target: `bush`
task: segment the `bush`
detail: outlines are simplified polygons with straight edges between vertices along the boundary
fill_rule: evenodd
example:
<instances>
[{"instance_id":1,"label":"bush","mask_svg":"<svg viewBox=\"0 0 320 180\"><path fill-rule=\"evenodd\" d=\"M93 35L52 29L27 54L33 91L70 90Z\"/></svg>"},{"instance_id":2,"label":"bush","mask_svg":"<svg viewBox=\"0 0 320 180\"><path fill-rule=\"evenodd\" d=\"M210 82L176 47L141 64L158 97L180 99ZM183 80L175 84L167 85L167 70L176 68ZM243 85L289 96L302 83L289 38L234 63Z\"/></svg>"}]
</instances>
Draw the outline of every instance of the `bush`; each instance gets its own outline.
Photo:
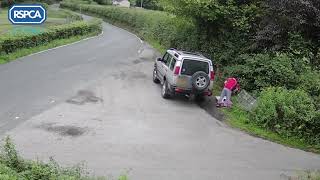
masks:
<instances>
[{"instance_id":1,"label":"bush","mask_svg":"<svg viewBox=\"0 0 320 180\"><path fill-rule=\"evenodd\" d=\"M93 0L97 3L103 5L111 5L112 4L112 0Z\"/></svg>"},{"instance_id":2,"label":"bush","mask_svg":"<svg viewBox=\"0 0 320 180\"><path fill-rule=\"evenodd\" d=\"M236 60L242 64L229 67L226 68L227 75L236 75L240 77L242 87L249 91L256 91L260 92L263 88L273 86L284 86L290 89L295 88L299 82L298 75L294 70L293 61L289 55L285 54L275 54L277 55L269 54L256 54L252 55L241 55L240 60Z\"/></svg>"},{"instance_id":3,"label":"bush","mask_svg":"<svg viewBox=\"0 0 320 180\"><path fill-rule=\"evenodd\" d=\"M314 144L320 144L320 114L316 111L311 99L307 93L302 90L288 90L284 88L280 87L271 87L263 90L259 99L257 108L252 112L251 120L257 124L263 127L287 137L297 137L309 143Z\"/></svg>"},{"instance_id":4,"label":"bush","mask_svg":"<svg viewBox=\"0 0 320 180\"><path fill-rule=\"evenodd\" d=\"M300 77L300 82L299 87L309 93L309 94L312 98L313 99L317 109L320 110L320 72L316 71L312 71L310 70L308 71L307 71L303 74Z\"/></svg>"},{"instance_id":5,"label":"bush","mask_svg":"<svg viewBox=\"0 0 320 180\"><path fill-rule=\"evenodd\" d=\"M170 14L163 12L133 8L132 9L116 7L108 6L91 5L79 4L67 2L63 2L59 5L63 8L68 8L72 10L85 12L97 15L106 19L112 23L120 23L130 28L141 36L147 39L151 39L155 40L165 47L167 48L172 47L184 49L189 50L193 49L197 49L198 46L197 41L198 37L196 31L196 29L193 23L182 18L178 18Z\"/></svg>"},{"instance_id":6,"label":"bush","mask_svg":"<svg viewBox=\"0 0 320 180\"><path fill-rule=\"evenodd\" d=\"M51 27L44 32L43 33L27 35L24 34L7 36L3 38L0 38L0 53L11 53L20 49L25 48L29 48L37 46L46 44L53 40L69 38L74 36L90 34L91 33L98 33L102 31L101 21L96 19L88 22L82 21L78 21L70 24L55 26Z\"/></svg>"},{"instance_id":7,"label":"bush","mask_svg":"<svg viewBox=\"0 0 320 180\"><path fill-rule=\"evenodd\" d=\"M3 149L0 154L0 180L18 180L22 179L35 180L61 180L59 179L68 180L91 180L98 179L103 180L103 177L97 178L87 176L83 174L83 170L81 166L77 166L69 168L63 168L58 165L53 159L50 159L49 163L46 163L38 161L28 161L21 158L17 152L14 145L11 141L9 137L7 137Z\"/></svg>"}]
</instances>

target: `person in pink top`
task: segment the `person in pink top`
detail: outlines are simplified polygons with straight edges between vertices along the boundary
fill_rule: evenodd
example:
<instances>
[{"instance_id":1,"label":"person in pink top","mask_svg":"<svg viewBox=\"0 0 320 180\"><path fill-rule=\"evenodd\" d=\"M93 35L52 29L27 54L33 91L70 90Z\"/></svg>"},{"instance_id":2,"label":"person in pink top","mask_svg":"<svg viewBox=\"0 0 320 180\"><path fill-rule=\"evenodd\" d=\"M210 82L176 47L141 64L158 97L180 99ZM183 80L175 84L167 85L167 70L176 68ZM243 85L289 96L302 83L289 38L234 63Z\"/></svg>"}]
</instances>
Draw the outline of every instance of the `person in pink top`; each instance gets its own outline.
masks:
<instances>
[{"instance_id":1,"label":"person in pink top","mask_svg":"<svg viewBox=\"0 0 320 180\"><path fill-rule=\"evenodd\" d=\"M226 107L231 107L232 103L231 101L231 97L232 91L238 91L240 90L240 86L238 82L237 78L231 77L224 82L224 87L222 91L219 99L217 105L217 107L221 107L222 105ZM226 99L223 98L226 97Z\"/></svg>"}]
</instances>

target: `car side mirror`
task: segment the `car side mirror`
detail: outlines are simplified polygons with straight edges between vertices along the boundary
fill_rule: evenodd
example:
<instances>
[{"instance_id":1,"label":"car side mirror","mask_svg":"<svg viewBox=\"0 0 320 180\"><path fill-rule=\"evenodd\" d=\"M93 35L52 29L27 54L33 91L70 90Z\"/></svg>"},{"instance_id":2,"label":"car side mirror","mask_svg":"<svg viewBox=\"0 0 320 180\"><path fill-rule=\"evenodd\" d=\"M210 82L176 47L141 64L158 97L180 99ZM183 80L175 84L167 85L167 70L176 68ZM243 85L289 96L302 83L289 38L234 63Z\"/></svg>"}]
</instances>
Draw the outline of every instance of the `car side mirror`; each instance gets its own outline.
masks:
<instances>
[{"instance_id":1,"label":"car side mirror","mask_svg":"<svg viewBox=\"0 0 320 180\"><path fill-rule=\"evenodd\" d=\"M157 61L163 62L163 59L161 58L157 58Z\"/></svg>"}]
</instances>

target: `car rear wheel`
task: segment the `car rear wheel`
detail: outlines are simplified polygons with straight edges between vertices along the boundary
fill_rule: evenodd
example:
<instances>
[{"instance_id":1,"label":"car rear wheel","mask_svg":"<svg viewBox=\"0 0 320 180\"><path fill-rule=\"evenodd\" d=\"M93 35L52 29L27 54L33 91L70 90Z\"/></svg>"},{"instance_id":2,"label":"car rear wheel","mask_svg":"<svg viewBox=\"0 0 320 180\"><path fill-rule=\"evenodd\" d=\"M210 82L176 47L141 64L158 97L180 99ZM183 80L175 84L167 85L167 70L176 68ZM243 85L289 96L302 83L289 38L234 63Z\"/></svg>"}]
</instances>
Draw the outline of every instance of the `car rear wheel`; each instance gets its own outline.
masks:
<instances>
[{"instance_id":1,"label":"car rear wheel","mask_svg":"<svg viewBox=\"0 0 320 180\"><path fill-rule=\"evenodd\" d=\"M192 86L198 91L203 91L209 86L210 82L209 75L204 72L200 71L193 74L192 79Z\"/></svg>"},{"instance_id":2,"label":"car rear wheel","mask_svg":"<svg viewBox=\"0 0 320 180\"><path fill-rule=\"evenodd\" d=\"M154 68L153 75L153 81L154 83L159 84L160 82L160 81L157 76L157 72L156 68Z\"/></svg>"},{"instance_id":3,"label":"car rear wheel","mask_svg":"<svg viewBox=\"0 0 320 180\"><path fill-rule=\"evenodd\" d=\"M170 94L167 82L165 81L164 80L162 87L161 93L163 98L167 99L170 98Z\"/></svg>"}]
</instances>

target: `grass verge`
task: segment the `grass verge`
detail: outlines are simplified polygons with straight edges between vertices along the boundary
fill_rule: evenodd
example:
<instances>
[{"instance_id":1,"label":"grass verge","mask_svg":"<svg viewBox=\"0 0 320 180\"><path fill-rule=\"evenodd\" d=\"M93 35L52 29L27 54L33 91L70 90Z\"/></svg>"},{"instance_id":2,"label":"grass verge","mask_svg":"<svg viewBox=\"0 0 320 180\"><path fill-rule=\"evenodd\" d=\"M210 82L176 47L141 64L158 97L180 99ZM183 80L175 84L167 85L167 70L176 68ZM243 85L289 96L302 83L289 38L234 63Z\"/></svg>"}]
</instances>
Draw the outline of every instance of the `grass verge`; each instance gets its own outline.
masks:
<instances>
[{"instance_id":1,"label":"grass verge","mask_svg":"<svg viewBox=\"0 0 320 180\"><path fill-rule=\"evenodd\" d=\"M230 126L234 128L236 128L246 132L251 135L275 142L281 144L294 148L300 149L306 151L317 153L320 153L320 147L314 146L311 145L304 142L297 138L291 137L283 137L276 133L263 128L249 121L249 113L241 109L241 107L237 104L236 99L235 97L233 101L234 102L234 106L230 109L224 109L222 110L226 116L226 120L225 122Z\"/></svg>"},{"instance_id":2,"label":"grass verge","mask_svg":"<svg viewBox=\"0 0 320 180\"><path fill-rule=\"evenodd\" d=\"M60 39L52 41L47 44L31 48L27 48L21 49L20 50L9 54L3 55L0 56L0 64L8 63L9 62L18 58L29 55L33 53L34 53L46 50L52 48L60 46L65 45L79 41L84 39L87 38L98 35L96 32L94 33L89 34L82 36L76 36L66 39Z\"/></svg>"},{"instance_id":3,"label":"grass verge","mask_svg":"<svg viewBox=\"0 0 320 180\"><path fill-rule=\"evenodd\" d=\"M32 180L41 180L39 179L46 180L107 180L107 177L95 177L88 174L83 167L83 165L79 164L72 167L62 167L55 161L51 157L49 162L44 162L37 160L36 161L23 159L19 154L14 145L9 137L6 137L4 145L1 147L0 156L0 180L26 180L24 179ZM127 180L127 175L123 175L115 179L120 180Z\"/></svg>"}]
</instances>

